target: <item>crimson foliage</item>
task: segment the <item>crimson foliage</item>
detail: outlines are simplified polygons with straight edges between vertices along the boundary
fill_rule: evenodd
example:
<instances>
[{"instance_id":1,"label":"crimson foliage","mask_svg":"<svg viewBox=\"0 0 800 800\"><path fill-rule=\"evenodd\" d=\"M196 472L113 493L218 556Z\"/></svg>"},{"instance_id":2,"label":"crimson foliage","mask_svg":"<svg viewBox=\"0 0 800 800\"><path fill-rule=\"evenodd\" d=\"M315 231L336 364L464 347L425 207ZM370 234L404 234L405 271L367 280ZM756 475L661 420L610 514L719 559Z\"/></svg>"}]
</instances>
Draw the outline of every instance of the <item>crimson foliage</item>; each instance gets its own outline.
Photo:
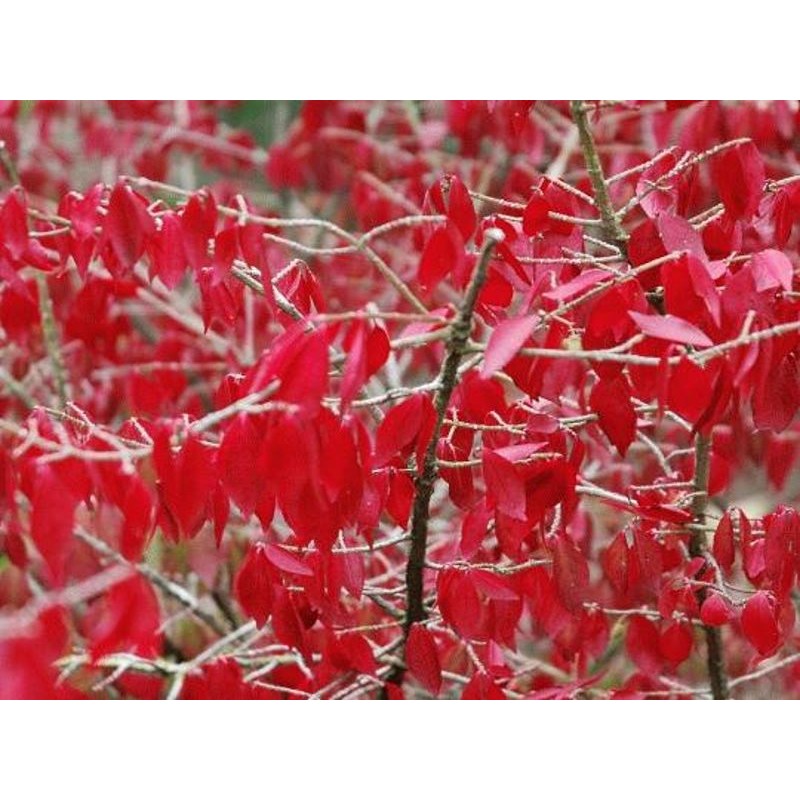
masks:
<instances>
[{"instance_id":1,"label":"crimson foliage","mask_svg":"<svg viewBox=\"0 0 800 800\"><path fill-rule=\"evenodd\" d=\"M231 121L243 117L236 103L110 102L0 102L0 348L0 697L49 698L598 698L798 695L794 592L800 565L799 485L792 477L798 452L800 296L795 290L800 199L795 152L800 123L798 104L731 102L308 102L265 149ZM449 386L445 360L457 358L458 376Z\"/></svg>"}]
</instances>

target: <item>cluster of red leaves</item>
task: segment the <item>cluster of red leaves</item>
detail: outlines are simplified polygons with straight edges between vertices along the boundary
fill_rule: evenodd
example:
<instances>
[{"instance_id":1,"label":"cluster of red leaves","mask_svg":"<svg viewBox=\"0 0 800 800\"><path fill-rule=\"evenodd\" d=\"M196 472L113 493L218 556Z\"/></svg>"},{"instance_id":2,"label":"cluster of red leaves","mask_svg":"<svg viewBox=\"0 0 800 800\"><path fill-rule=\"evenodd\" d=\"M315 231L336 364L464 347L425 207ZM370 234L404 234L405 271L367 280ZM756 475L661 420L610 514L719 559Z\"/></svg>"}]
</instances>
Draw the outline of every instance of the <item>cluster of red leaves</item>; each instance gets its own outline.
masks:
<instances>
[{"instance_id":1,"label":"cluster of red leaves","mask_svg":"<svg viewBox=\"0 0 800 800\"><path fill-rule=\"evenodd\" d=\"M779 656L764 690L796 695L794 592L800 570L800 525L793 472L798 452L800 297L794 290L800 198L796 152L800 109L791 103L595 103L589 115L612 201L627 238L624 248L607 240L581 149L565 150L573 126L568 102L305 103L286 133L264 151L244 132L223 123L224 104L146 102L0 104L0 138L8 143L0 178L0 697L280 698L457 696L472 699L691 696L708 692L704 633L720 628L726 671L747 689L759 660ZM421 467L435 430L437 463L424 580L427 619L403 631L409 532ZM449 330L491 230L497 239L475 310L470 343L448 408L441 408L439 375ZM709 506L697 512L696 446L710 441ZM170 184L189 164L210 187L194 192ZM747 486L760 483L775 501L744 510ZM92 592L92 580L111 565L126 565L112 585ZM86 164L100 159L117 177L108 185ZM400 662L408 669L404 684L386 683Z\"/></svg>"}]
</instances>

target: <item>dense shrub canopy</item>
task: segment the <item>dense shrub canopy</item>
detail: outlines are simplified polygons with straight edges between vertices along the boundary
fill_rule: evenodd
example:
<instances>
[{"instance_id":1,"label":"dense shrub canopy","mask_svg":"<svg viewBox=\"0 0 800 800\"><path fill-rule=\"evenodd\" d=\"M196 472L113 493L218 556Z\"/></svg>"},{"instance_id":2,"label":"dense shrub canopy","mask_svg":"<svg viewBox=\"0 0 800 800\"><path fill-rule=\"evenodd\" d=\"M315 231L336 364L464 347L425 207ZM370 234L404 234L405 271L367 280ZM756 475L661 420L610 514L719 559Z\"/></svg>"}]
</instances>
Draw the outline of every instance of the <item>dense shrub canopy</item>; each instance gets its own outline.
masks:
<instances>
[{"instance_id":1,"label":"dense shrub canopy","mask_svg":"<svg viewBox=\"0 0 800 800\"><path fill-rule=\"evenodd\" d=\"M0 690L0 697L215 698L574 698L795 696L800 689L795 629L795 584L800 565L800 517L797 510L800 296L796 291L800 108L793 102L235 102L0 102Z\"/></svg>"}]
</instances>

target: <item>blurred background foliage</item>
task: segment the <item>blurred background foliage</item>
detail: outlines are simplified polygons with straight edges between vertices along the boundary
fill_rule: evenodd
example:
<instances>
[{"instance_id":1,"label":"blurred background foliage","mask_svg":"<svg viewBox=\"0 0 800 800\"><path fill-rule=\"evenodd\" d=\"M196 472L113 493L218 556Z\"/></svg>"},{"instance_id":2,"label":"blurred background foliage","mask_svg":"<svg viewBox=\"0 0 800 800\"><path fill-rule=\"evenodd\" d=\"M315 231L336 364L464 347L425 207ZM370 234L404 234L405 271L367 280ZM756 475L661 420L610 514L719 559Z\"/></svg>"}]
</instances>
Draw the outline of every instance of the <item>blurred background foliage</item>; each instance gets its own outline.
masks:
<instances>
[{"instance_id":1,"label":"blurred background foliage","mask_svg":"<svg viewBox=\"0 0 800 800\"><path fill-rule=\"evenodd\" d=\"M250 133L259 145L266 148L283 137L291 124L298 115L304 101L296 100L243 100L236 105L222 111L221 118L233 127L246 130Z\"/></svg>"}]
</instances>

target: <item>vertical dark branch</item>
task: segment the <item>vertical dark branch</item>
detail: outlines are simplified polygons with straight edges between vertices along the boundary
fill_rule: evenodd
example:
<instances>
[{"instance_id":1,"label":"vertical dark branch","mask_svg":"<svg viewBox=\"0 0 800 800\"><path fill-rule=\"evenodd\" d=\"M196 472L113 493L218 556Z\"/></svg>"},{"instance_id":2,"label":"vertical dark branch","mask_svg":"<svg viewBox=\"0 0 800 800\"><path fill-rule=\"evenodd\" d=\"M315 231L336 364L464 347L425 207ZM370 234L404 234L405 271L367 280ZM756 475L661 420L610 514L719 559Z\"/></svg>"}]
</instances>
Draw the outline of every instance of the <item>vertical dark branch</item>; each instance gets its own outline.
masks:
<instances>
[{"instance_id":1,"label":"vertical dark branch","mask_svg":"<svg viewBox=\"0 0 800 800\"><path fill-rule=\"evenodd\" d=\"M704 529L708 502L708 489L709 483L711 442L709 437L697 433L695 445L695 461L694 494L692 505L695 527L691 536L689 550L692 557L704 556L707 548L707 537ZM704 630L707 647L707 666L712 695L715 700L728 699L730 695L725 668L720 628L705 625ZM706 597L708 591L702 587L698 593L698 602L702 604Z\"/></svg>"},{"instance_id":2,"label":"vertical dark branch","mask_svg":"<svg viewBox=\"0 0 800 800\"><path fill-rule=\"evenodd\" d=\"M601 218L604 240L618 248L623 258L627 258L627 235L611 202L601 163L589 123L587 111L583 101L571 101L571 115L577 128L585 165L593 187L595 203ZM695 463L694 494L692 509L695 524L690 541L690 553L692 557L703 556L708 548L704 529L708 497L710 462L710 438L698 433L695 445ZM704 626L707 649L707 667L713 699L728 699L730 695L724 661L720 628ZM698 593L698 601L702 603L708 592L703 587Z\"/></svg>"},{"instance_id":3,"label":"vertical dark branch","mask_svg":"<svg viewBox=\"0 0 800 800\"><path fill-rule=\"evenodd\" d=\"M459 366L465 352L471 331L475 306L480 290L484 284L492 251L503 235L499 230L491 229L486 232L485 239L475 270L461 305L456 319L452 324L446 345L447 353L440 372L434 402L436 417L430 441L425 452L423 464L415 483L415 495L412 509L411 530L411 543L406 572L406 588L407 608L404 623L404 635L406 639L412 625L425 619L427 614L424 605L424 573L431 499L438 473L436 458L436 450L447 409L457 381ZM401 683L405 670L399 666L388 678L390 682Z\"/></svg>"},{"instance_id":4,"label":"vertical dark branch","mask_svg":"<svg viewBox=\"0 0 800 800\"><path fill-rule=\"evenodd\" d=\"M573 100L570 107L573 120L578 130L581 148L586 168L592 184L596 206L601 216L604 240L618 248L622 256L626 258L627 235L612 205L599 156L591 130L586 109L583 101Z\"/></svg>"}]
</instances>

